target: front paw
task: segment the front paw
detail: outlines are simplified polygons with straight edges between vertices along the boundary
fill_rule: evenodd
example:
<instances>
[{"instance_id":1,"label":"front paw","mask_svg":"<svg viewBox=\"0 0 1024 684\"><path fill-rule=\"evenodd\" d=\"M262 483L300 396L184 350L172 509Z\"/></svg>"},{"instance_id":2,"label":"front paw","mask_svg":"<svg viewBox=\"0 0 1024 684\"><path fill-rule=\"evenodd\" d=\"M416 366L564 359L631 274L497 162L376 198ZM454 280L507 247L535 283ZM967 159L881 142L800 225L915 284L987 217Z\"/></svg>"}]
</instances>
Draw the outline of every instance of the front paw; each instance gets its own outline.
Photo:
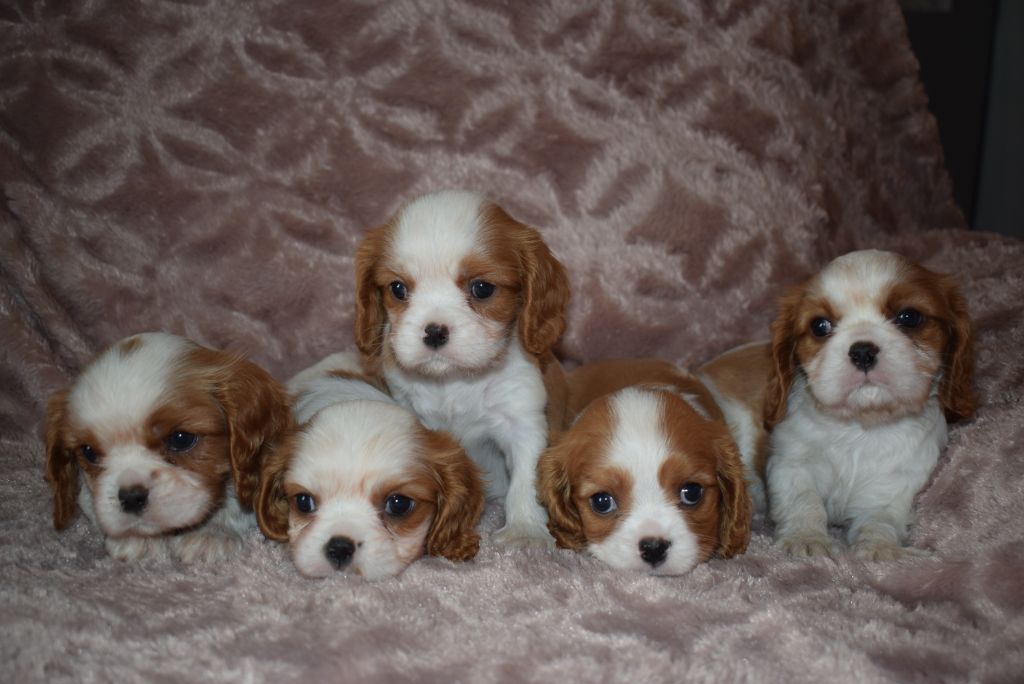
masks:
<instances>
[{"instance_id":1,"label":"front paw","mask_svg":"<svg viewBox=\"0 0 1024 684\"><path fill-rule=\"evenodd\" d=\"M183 534L176 537L171 541L175 556L185 563L222 561L236 555L242 550L243 542L238 536L227 531L216 529L201 529L196 531Z\"/></svg>"},{"instance_id":2,"label":"front paw","mask_svg":"<svg viewBox=\"0 0 1024 684\"><path fill-rule=\"evenodd\" d=\"M137 537L129 536L120 538L105 537L105 546L109 555L118 561L132 561L161 554L165 546L164 540L159 538Z\"/></svg>"},{"instance_id":3,"label":"front paw","mask_svg":"<svg viewBox=\"0 0 1024 684\"><path fill-rule=\"evenodd\" d=\"M806 533L781 536L776 540L775 545L782 548L786 553L794 557L831 557L833 553L831 540L827 535L816 533Z\"/></svg>"},{"instance_id":4,"label":"front paw","mask_svg":"<svg viewBox=\"0 0 1024 684\"><path fill-rule=\"evenodd\" d=\"M555 541L544 527L513 525L515 526L506 525L492 534L492 539L497 545L509 548L531 548L554 549Z\"/></svg>"},{"instance_id":5,"label":"front paw","mask_svg":"<svg viewBox=\"0 0 1024 684\"><path fill-rule=\"evenodd\" d=\"M859 559L867 561L892 561L910 557L919 557L928 556L927 552L917 549L901 546L895 543L887 541L858 541L853 544L851 549L854 556Z\"/></svg>"}]
</instances>

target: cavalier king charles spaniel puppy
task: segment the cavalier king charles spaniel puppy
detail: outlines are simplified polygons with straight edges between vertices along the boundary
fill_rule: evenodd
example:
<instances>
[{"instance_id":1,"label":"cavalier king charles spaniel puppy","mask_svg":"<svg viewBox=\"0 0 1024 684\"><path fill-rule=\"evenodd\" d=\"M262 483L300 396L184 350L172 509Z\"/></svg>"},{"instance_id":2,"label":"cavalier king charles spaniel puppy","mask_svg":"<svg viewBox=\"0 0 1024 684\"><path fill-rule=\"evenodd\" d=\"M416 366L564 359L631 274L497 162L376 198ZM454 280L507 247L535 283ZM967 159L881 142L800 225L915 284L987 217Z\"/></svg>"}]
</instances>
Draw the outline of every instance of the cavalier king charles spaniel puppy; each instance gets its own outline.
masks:
<instances>
[{"instance_id":1,"label":"cavalier king charles spaniel puppy","mask_svg":"<svg viewBox=\"0 0 1024 684\"><path fill-rule=\"evenodd\" d=\"M903 556L914 496L925 484L947 440L947 422L972 416L974 410L972 338L966 303L955 281L887 251L865 250L839 257L805 283L791 290L781 301L778 315L772 326L772 374L765 403L765 424L772 431L767 476L771 515L776 524L777 544L794 556L832 555L828 524L847 526L846 538L857 557L884 560Z\"/></svg>"},{"instance_id":2,"label":"cavalier king charles spaniel puppy","mask_svg":"<svg viewBox=\"0 0 1024 684\"><path fill-rule=\"evenodd\" d=\"M485 473L490 497L505 497L505 526L494 535L498 543L514 546L551 544L543 509L537 504L534 477L538 457L547 444L548 426L561 424L559 412L564 405L564 375L551 350L564 329L569 293L567 276L536 230L514 220L499 207L474 193L451 191L425 195L405 206L384 225L369 232L358 249L356 342L361 352L376 363L393 398L416 413L428 428L450 432Z\"/></svg>"},{"instance_id":3,"label":"cavalier king charles spaniel puppy","mask_svg":"<svg viewBox=\"0 0 1024 684\"><path fill-rule=\"evenodd\" d=\"M612 361L583 366L569 374L568 416L577 416L565 433L543 454L538 467L538 494L548 513L550 531L560 547L585 551L616 569L645 571L657 575L680 575L713 556L727 558L745 551L750 537L751 503L747 482L763 492L757 473L762 463L766 441L761 423L762 402L769 369L767 347L762 344L735 349L701 368L697 377L663 361Z\"/></svg>"},{"instance_id":4,"label":"cavalier king charles spaniel puppy","mask_svg":"<svg viewBox=\"0 0 1024 684\"><path fill-rule=\"evenodd\" d=\"M291 420L286 393L265 371L237 354L209 349L168 333L147 333L130 336L109 348L88 365L71 387L51 398L46 419L46 477L53 490L53 523L58 530L69 526L77 504L104 535L107 551L117 559L128 560L158 553L164 548L183 561L222 559L239 549L246 530L253 528L252 504L259 482L259 464L265 443L287 428Z\"/></svg>"},{"instance_id":5,"label":"cavalier king charles spaniel puppy","mask_svg":"<svg viewBox=\"0 0 1024 684\"><path fill-rule=\"evenodd\" d=\"M476 468L458 444L447 434L426 429L410 411L399 406L383 390L383 385L364 370L357 354L334 354L295 376L288 384L297 426L264 460L256 511L261 530L271 539L289 543L291 556L298 571L306 577L324 577L343 570L372 580L396 575L425 553L455 560L471 560L478 551L479 537L475 530L484 506L483 486Z\"/></svg>"}]
</instances>

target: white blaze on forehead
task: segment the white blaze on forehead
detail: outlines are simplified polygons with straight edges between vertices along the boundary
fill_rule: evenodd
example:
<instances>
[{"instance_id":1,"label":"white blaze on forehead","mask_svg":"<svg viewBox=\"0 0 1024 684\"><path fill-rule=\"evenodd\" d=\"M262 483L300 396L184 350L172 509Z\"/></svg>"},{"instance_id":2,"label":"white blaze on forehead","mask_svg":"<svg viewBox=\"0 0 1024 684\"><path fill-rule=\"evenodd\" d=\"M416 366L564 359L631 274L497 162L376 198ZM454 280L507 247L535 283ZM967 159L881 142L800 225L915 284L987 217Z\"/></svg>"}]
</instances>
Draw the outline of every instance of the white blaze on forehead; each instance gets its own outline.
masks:
<instances>
[{"instance_id":1,"label":"white blaze on forehead","mask_svg":"<svg viewBox=\"0 0 1024 684\"><path fill-rule=\"evenodd\" d=\"M822 293L830 302L844 314L852 311L870 309L877 311L879 306L884 304L884 297L899 278L904 264L897 254L875 250L864 250L847 254L836 259L823 270L820 277L820 285Z\"/></svg>"},{"instance_id":2,"label":"white blaze on forehead","mask_svg":"<svg viewBox=\"0 0 1024 684\"><path fill-rule=\"evenodd\" d=\"M130 351L124 354L119 343L102 354L82 374L69 394L69 405L80 424L99 432L126 430L136 427L154 410L165 395L177 365L183 354L194 345L185 339L162 333L147 333L135 336L140 342Z\"/></svg>"},{"instance_id":3,"label":"white blaze on forehead","mask_svg":"<svg viewBox=\"0 0 1024 684\"><path fill-rule=\"evenodd\" d=\"M932 390L940 356L917 346L893 324L886 308L892 288L904 279L910 264L897 254L875 250L863 250L837 258L823 270L817 284L817 293L826 296L836 317L836 326L816 352L801 362L807 377L809 390L822 410L844 419L866 417L872 412L890 419L920 411ZM854 343L869 342L877 347L875 363L867 373L851 363L849 352Z\"/></svg>"},{"instance_id":4,"label":"white blaze on forehead","mask_svg":"<svg viewBox=\"0 0 1024 684\"><path fill-rule=\"evenodd\" d=\"M613 428L608 453L609 461L632 476L631 502L629 512L618 522L613 534L588 548L594 556L616 568L640 570L661 574L680 574L692 568L699 561L699 545L682 514L663 488L658 476L662 465L671 454L671 448L662 424L665 396L659 392L630 388L617 392L612 398ZM640 541L648 537L663 539L670 543L664 562L653 568L643 560L639 546Z\"/></svg>"},{"instance_id":5,"label":"white blaze on forehead","mask_svg":"<svg viewBox=\"0 0 1024 684\"><path fill-rule=\"evenodd\" d=\"M341 494L365 494L382 481L407 475L419 448L415 440L416 420L409 412L395 405L381 402L360 400L346 402L325 408L313 417L302 434L287 479L325 496Z\"/></svg>"},{"instance_id":6,"label":"white blaze on forehead","mask_svg":"<svg viewBox=\"0 0 1024 684\"><path fill-rule=\"evenodd\" d=\"M423 196L406 206L399 214L392 236L391 255L395 262L407 267L416 266L416 273L410 274L417 278L432 277L455 278L458 274L453 271L465 257L477 249L480 214L484 199L475 193L460 191L446 191Z\"/></svg>"},{"instance_id":7,"label":"white blaze on forehead","mask_svg":"<svg viewBox=\"0 0 1024 684\"><path fill-rule=\"evenodd\" d=\"M711 415L701 402L700 397L695 394L684 391L673 385L652 384L645 386L650 389L671 394L681 399L695 411L699 415L706 420L712 420Z\"/></svg>"},{"instance_id":8,"label":"white blaze on forehead","mask_svg":"<svg viewBox=\"0 0 1024 684\"><path fill-rule=\"evenodd\" d=\"M669 457L670 449L661 424L662 402L658 394L633 388L628 388L615 394L611 403L614 425L608 452L611 462L631 473L638 486L643 480L649 485L657 482L657 475L662 463Z\"/></svg>"}]
</instances>

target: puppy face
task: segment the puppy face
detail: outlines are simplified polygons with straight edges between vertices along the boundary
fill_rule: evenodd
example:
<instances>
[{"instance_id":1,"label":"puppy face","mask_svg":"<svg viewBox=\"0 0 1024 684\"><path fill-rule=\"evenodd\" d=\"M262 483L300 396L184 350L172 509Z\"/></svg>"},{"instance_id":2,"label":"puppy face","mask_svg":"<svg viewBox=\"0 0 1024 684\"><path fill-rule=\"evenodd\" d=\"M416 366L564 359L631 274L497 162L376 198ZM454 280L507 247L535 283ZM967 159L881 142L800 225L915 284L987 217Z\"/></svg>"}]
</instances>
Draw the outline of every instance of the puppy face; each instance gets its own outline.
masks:
<instances>
[{"instance_id":1,"label":"puppy face","mask_svg":"<svg viewBox=\"0 0 1024 684\"><path fill-rule=\"evenodd\" d=\"M970 379L973 363L970 328L964 300L954 282L891 253L871 250L851 253L833 261L818 275L785 296L773 328L774 377L769 389L765 416L769 425L779 421L785 412L785 404L791 382L798 371L805 374L809 390L821 410L841 418L877 423L919 413L933 392L937 392L950 418L971 415L974 403Z\"/></svg>"},{"instance_id":2,"label":"puppy face","mask_svg":"<svg viewBox=\"0 0 1024 684\"><path fill-rule=\"evenodd\" d=\"M459 561L474 557L480 542L474 529L483 509L483 490L477 471L459 446L447 435L424 429L409 412L393 404L362 400L335 404L320 411L307 424L290 436L266 463L256 517L268 537L289 542L292 558L300 573L308 577L323 577L342 570L373 579L396 575L425 552Z\"/></svg>"},{"instance_id":3,"label":"puppy face","mask_svg":"<svg viewBox=\"0 0 1024 684\"><path fill-rule=\"evenodd\" d=\"M54 490L54 524L59 529L66 526L74 514L79 472L83 473L91 501L91 514L106 537L153 536L201 524L224 500L228 480L234 475L239 502L250 507L258 481L258 461L262 444L268 436L284 429L289 421L285 393L264 371L237 356L204 348L172 335L152 333L129 337L108 350L87 367L72 387L51 400L47 421L47 477Z\"/></svg>"},{"instance_id":4,"label":"puppy face","mask_svg":"<svg viewBox=\"0 0 1024 684\"><path fill-rule=\"evenodd\" d=\"M443 192L421 197L402 209L385 225L368 233L357 253L357 342L364 355L383 355L408 372L434 377L484 370L500 361L511 339L517 332L525 349L536 356L548 351L563 331L568 297L567 277L536 231L513 220L502 209L469 192Z\"/></svg>"},{"instance_id":5,"label":"puppy face","mask_svg":"<svg viewBox=\"0 0 1024 684\"><path fill-rule=\"evenodd\" d=\"M615 568L669 576L684 573L716 553L726 558L745 549L749 536L749 506L739 456L723 422L710 420L675 392L630 387L592 402L560 441L543 454L538 469L538 493L549 514L549 529L561 547L585 550Z\"/></svg>"}]
</instances>

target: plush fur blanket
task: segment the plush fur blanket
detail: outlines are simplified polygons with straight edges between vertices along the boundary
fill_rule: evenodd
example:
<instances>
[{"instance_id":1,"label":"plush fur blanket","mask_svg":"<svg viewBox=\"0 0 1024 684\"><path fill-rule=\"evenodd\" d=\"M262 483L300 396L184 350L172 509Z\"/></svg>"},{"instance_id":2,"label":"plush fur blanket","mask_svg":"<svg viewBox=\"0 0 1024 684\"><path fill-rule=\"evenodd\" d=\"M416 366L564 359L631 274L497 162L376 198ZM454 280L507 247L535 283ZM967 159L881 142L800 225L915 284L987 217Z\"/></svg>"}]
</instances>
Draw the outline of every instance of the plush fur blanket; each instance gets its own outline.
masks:
<instances>
[{"instance_id":1,"label":"plush fur blanket","mask_svg":"<svg viewBox=\"0 0 1024 684\"><path fill-rule=\"evenodd\" d=\"M400 681L935 680L1018 681L1024 671L1024 410L1024 243L968 231L953 202L936 135L895 0L747 0L358 2L351 0L99 0L67 3L14 0L0 4L0 450L0 678L11 681ZM888 563L789 559L771 547L770 529L759 519L749 551L735 560L713 561L678 579L619 574L571 551L500 551L486 540L475 562L423 559L394 581L303 580L280 547L254 534L246 554L230 563L189 567L162 560L123 565L105 556L99 535L82 518L61 535L52 530L39 427L46 400L104 346L135 331L165 329L210 345L243 350L282 379L331 351L353 348L353 250L363 231L421 192L450 186L478 190L539 229L571 274L574 301L560 355L568 362L655 354L690 366L741 342L765 337L776 296L841 252L869 246L898 250L938 270L960 273L977 324L979 410L976 419L953 428L948 449L919 502L912 542L929 556ZM483 527L500 526L500 507L490 506Z\"/></svg>"}]
</instances>

